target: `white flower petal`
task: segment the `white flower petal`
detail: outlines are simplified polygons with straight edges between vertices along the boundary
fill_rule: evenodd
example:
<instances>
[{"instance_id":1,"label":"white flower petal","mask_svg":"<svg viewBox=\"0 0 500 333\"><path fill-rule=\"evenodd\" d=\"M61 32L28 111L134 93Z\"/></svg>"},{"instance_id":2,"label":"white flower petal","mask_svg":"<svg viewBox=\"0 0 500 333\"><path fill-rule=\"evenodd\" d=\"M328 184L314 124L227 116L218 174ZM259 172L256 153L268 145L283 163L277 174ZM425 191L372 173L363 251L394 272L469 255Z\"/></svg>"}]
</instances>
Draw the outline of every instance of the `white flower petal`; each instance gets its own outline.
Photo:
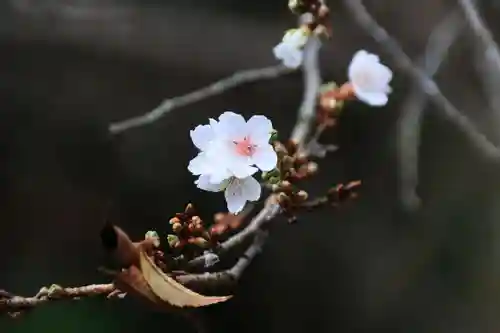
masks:
<instances>
[{"instance_id":1,"label":"white flower petal","mask_svg":"<svg viewBox=\"0 0 500 333\"><path fill-rule=\"evenodd\" d=\"M190 131L190 136L195 146L202 151L206 149L207 146L214 137L214 133L212 127L209 125L198 125L195 129Z\"/></svg>"},{"instance_id":2,"label":"white flower petal","mask_svg":"<svg viewBox=\"0 0 500 333\"><path fill-rule=\"evenodd\" d=\"M246 122L243 116L240 115L233 112L227 111L222 114L219 118L219 121L217 125L215 134L219 138L227 140L237 140L241 139L247 135L246 130Z\"/></svg>"},{"instance_id":3,"label":"white flower petal","mask_svg":"<svg viewBox=\"0 0 500 333\"><path fill-rule=\"evenodd\" d=\"M252 156L252 161L260 170L265 171L269 171L275 168L277 164L278 159L277 154L271 144L264 144L266 145L258 146L257 148Z\"/></svg>"},{"instance_id":4,"label":"white flower petal","mask_svg":"<svg viewBox=\"0 0 500 333\"><path fill-rule=\"evenodd\" d=\"M266 117L261 115L255 115L250 118L247 123L247 130L249 135L251 139L251 143L259 145L260 144L268 144L273 130L272 122Z\"/></svg>"},{"instance_id":5,"label":"white flower petal","mask_svg":"<svg viewBox=\"0 0 500 333\"><path fill-rule=\"evenodd\" d=\"M209 176L207 175L201 175L195 182L198 188L199 188L206 191L215 192L219 192L227 188L228 186L229 180L226 180L218 184L214 184L209 181Z\"/></svg>"},{"instance_id":6,"label":"white flower petal","mask_svg":"<svg viewBox=\"0 0 500 333\"><path fill-rule=\"evenodd\" d=\"M384 106L386 105L388 101L388 97L386 93L380 92L368 92L361 90L355 91L356 95L358 99L367 104L371 106Z\"/></svg>"},{"instance_id":7,"label":"white flower petal","mask_svg":"<svg viewBox=\"0 0 500 333\"><path fill-rule=\"evenodd\" d=\"M302 65L303 59L303 50L299 48L301 47L283 42L274 47L273 52L276 58L282 61L285 66L293 69L297 68Z\"/></svg>"},{"instance_id":8,"label":"white flower petal","mask_svg":"<svg viewBox=\"0 0 500 333\"><path fill-rule=\"evenodd\" d=\"M243 189L239 180L232 180L229 184L225 190L225 197L227 204L228 211L231 213L236 214L242 211L247 201L243 195Z\"/></svg>"},{"instance_id":9,"label":"white flower petal","mask_svg":"<svg viewBox=\"0 0 500 333\"><path fill-rule=\"evenodd\" d=\"M368 52L364 50L358 50L354 55L352 59L349 67L356 67L360 62L364 62L364 60L368 54Z\"/></svg>"},{"instance_id":10,"label":"white flower petal","mask_svg":"<svg viewBox=\"0 0 500 333\"><path fill-rule=\"evenodd\" d=\"M283 43L285 43L295 48L299 48L303 47L306 43L309 36L308 32L304 29L300 28L298 29L294 29L290 30L284 35L283 39Z\"/></svg>"},{"instance_id":11,"label":"white flower petal","mask_svg":"<svg viewBox=\"0 0 500 333\"><path fill-rule=\"evenodd\" d=\"M278 44L273 48L273 53L276 58L280 60L282 60L287 52L288 52L289 46L286 44L282 42Z\"/></svg>"},{"instance_id":12,"label":"white flower petal","mask_svg":"<svg viewBox=\"0 0 500 333\"><path fill-rule=\"evenodd\" d=\"M258 170L257 168L245 163L233 162L232 164L228 166L231 173L237 178L242 179L251 176L257 172Z\"/></svg>"},{"instance_id":13,"label":"white flower petal","mask_svg":"<svg viewBox=\"0 0 500 333\"><path fill-rule=\"evenodd\" d=\"M213 169L205 153L201 152L189 162L188 166L188 170L194 175L199 175L211 172L212 168Z\"/></svg>"},{"instance_id":14,"label":"white flower petal","mask_svg":"<svg viewBox=\"0 0 500 333\"><path fill-rule=\"evenodd\" d=\"M231 178L233 176L232 174L228 169L224 168L216 168L208 175L209 177L209 182L215 184L216 184L220 183L227 179Z\"/></svg>"},{"instance_id":15,"label":"white flower petal","mask_svg":"<svg viewBox=\"0 0 500 333\"><path fill-rule=\"evenodd\" d=\"M375 68L376 73L374 74L378 77L378 81L382 84L381 85L385 87L389 84L393 77L393 73L388 67L384 65L379 63Z\"/></svg>"},{"instance_id":16,"label":"white flower petal","mask_svg":"<svg viewBox=\"0 0 500 333\"><path fill-rule=\"evenodd\" d=\"M356 52L348 68L348 74L349 80L352 85L357 98L362 101L372 106L382 106L388 103L388 95L392 90L389 84L392 79L393 75L392 71L386 66L380 63L379 57L363 50Z\"/></svg>"},{"instance_id":17,"label":"white flower petal","mask_svg":"<svg viewBox=\"0 0 500 333\"><path fill-rule=\"evenodd\" d=\"M241 184L243 191L242 196L248 201L256 201L260 198L261 194L261 186L257 180L252 177L248 177L242 180L241 179Z\"/></svg>"}]
</instances>

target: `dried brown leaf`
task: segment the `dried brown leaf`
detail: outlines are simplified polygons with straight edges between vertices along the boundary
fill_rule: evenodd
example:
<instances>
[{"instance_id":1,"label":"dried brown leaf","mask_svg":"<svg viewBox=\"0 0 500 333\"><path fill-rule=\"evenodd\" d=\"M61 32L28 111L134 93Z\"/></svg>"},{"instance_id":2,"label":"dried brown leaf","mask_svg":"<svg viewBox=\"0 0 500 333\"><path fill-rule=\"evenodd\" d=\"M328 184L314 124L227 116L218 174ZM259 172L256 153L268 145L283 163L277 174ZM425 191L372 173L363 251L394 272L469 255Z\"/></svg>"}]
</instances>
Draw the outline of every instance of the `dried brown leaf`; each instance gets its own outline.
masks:
<instances>
[{"instance_id":1,"label":"dried brown leaf","mask_svg":"<svg viewBox=\"0 0 500 333\"><path fill-rule=\"evenodd\" d=\"M175 280L164 273L142 250L140 253L141 272L154 294L162 300L176 307L202 307L226 301L233 296L205 296L197 293L187 288Z\"/></svg>"}]
</instances>

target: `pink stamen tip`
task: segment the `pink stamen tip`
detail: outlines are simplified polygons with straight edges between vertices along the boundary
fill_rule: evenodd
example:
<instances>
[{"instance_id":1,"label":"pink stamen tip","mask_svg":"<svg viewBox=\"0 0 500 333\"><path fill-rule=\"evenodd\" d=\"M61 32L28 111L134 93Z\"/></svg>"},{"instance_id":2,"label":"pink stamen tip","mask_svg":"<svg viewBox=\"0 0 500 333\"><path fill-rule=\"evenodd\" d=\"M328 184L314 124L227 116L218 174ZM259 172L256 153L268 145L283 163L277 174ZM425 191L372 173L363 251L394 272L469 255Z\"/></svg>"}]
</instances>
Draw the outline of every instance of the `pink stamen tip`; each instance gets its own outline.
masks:
<instances>
[{"instance_id":1,"label":"pink stamen tip","mask_svg":"<svg viewBox=\"0 0 500 333\"><path fill-rule=\"evenodd\" d=\"M252 156L255 151L255 146L251 144L250 140L247 136L241 141L234 141L235 147L238 154L245 156Z\"/></svg>"}]
</instances>

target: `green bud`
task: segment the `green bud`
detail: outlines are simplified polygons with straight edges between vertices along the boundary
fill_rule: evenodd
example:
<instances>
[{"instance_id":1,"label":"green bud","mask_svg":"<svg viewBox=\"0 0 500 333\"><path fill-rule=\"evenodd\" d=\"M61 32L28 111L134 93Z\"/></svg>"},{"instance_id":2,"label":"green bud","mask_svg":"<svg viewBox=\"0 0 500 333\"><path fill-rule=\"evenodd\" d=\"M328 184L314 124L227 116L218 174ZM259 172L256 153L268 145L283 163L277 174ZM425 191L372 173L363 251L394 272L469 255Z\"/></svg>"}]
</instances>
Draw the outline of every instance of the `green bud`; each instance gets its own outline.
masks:
<instances>
[{"instance_id":1,"label":"green bud","mask_svg":"<svg viewBox=\"0 0 500 333\"><path fill-rule=\"evenodd\" d=\"M280 177L272 176L274 177L270 177L267 182L270 184L277 184L281 181L281 177Z\"/></svg>"},{"instance_id":2,"label":"green bud","mask_svg":"<svg viewBox=\"0 0 500 333\"><path fill-rule=\"evenodd\" d=\"M153 239L154 241L154 243L153 243L155 247L159 247L160 245L160 238L157 232L155 231L148 231L145 235L145 239Z\"/></svg>"},{"instance_id":3,"label":"green bud","mask_svg":"<svg viewBox=\"0 0 500 333\"><path fill-rule=\"evenodd\" d=\"M278 131L274 129L273 129L271 133L270 142L270 143L274 143L273 142L278 140Z\"/></svg>"},{"instance_id":4,"label":"green bud","mask_svg":"<svg viewBox=\"0 0 500 333\"><path fill-rule=\"evenodd\" d=\"M321 85L319 91L320 94L324 93L331 90L338 88L338 85L333 81L326 83Z\"/></svg>"},{"instance_id":5,"label":"green bud","mask_svg":"<svg viewBox=\"0 0 500 333\"><path fill-rule=\"evenodd\" d=\"M179 239L176 235L170 234L167 235L167 240L169 244L170 247L174 247L177 242L179 241Z\"/></svg>"},{"instance_id":6,"label":"green bud","mask_svg":"<svg viewBox=\"0 0 500 333\"><path fill-rule=\"evenodd\" d=\"M262 172L261 176L262 180L266 182L270 180L272 178L281 178L281 173L279 169L276 168L272 170L267 172Z\"/></svg>"}]
</instances>

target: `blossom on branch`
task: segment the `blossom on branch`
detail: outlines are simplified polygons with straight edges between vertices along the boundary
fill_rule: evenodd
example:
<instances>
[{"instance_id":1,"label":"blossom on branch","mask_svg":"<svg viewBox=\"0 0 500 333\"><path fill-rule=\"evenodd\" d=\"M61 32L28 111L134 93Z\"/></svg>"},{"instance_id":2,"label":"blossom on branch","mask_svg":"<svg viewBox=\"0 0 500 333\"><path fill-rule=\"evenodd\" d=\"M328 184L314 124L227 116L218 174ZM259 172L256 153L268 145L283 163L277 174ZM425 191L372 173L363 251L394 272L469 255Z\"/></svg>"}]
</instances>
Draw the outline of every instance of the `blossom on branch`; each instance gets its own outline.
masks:
<instances>
[{"instance_id":1,"label":"blossom on branch","mask_svg":"<svg viewBox=\"0 0 500 333\"><path fill-rule=\"evenodd\" d=\"M282 42L275 46L273 49L274 56L278 59L282 61L285 66L289 68L298 68L302 64L303 60L303 49L311 33L311 32L306 26L296 29L292 29L287 31L284 36Z\"/></svg>"},{"instance_id":2,"label":"blossom on branch","mask_svg":"<svg viewBox=\"0 0 500 333\"><path fill-rule=\"evenodd\" d=\"M269 171L276 167L278 159L276 152L270 142L271 137L274 131L271 121L264 116L258 115L252 116L247 122L242 115L227 111L223 113L217 120L211 119L209 125L200 125L190 132L194 144L201 152L189 163L188 170L199 177L195 182L198 188L216 193L224 190L229 212L237 213L242 210L247 201L255 201L260 198L261 190L259 182L253 176L258 170Z\"/></svg>"},{"instance_id":3,"label":"blossom on branch","mask_svg":"<svg viewBox=\"0 0 500 333\"><path fill-rule=\"evenodd\" d=\"M387 104L388 100L388 95L392 90L389 84L392 79L393 75L392 71L386 66L381 63L379 57L364 50L360 50L354 55L348 68L348 76L352 91L357 98L371 106L383 106Z\"/></svg>"}]
</instances>

